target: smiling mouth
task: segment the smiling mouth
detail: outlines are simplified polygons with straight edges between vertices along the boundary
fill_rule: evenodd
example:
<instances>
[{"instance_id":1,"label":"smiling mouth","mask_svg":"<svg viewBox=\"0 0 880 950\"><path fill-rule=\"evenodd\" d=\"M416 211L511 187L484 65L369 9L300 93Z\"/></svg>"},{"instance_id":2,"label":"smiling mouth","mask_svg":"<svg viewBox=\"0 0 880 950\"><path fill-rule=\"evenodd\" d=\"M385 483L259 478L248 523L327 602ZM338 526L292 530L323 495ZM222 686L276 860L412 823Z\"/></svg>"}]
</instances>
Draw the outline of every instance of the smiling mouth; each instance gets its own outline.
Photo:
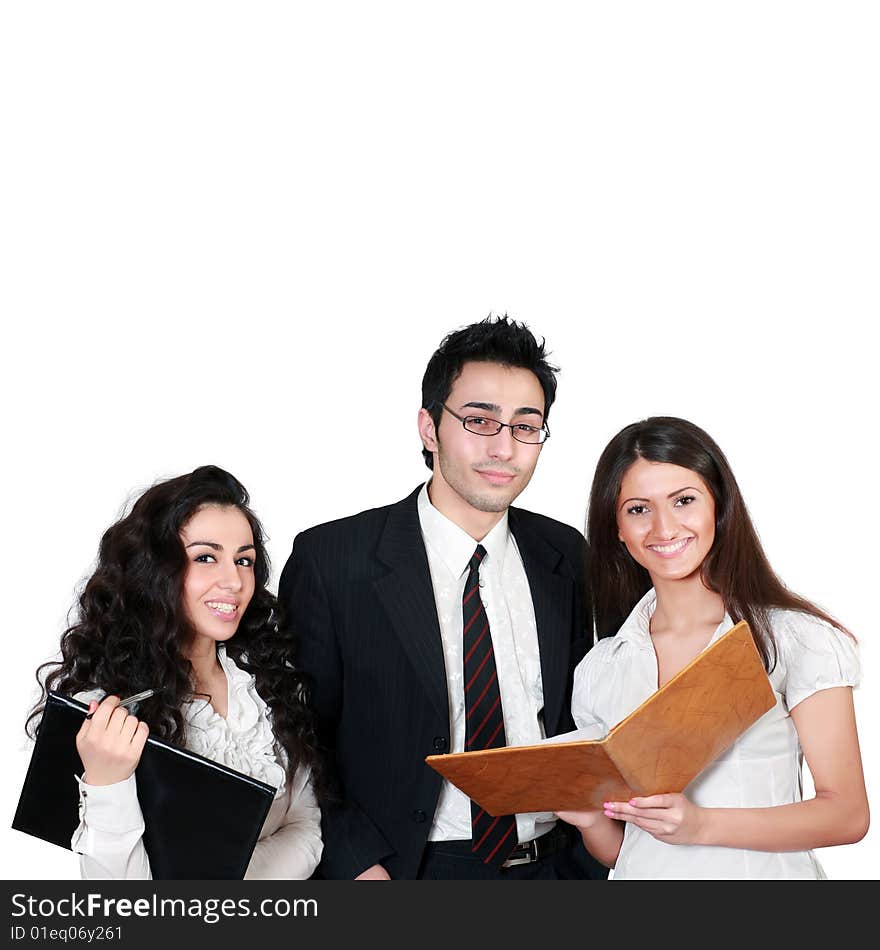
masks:
<instances>
[{"instance_id":1,"label":"smiling mouth","mask_svg":"<svg viewBox=\"0 0 880 950\"><path fill-rule=\"evenodd\" d=\"M239 605L222 602L204 602L207 607L212 610L229 616L234 615L237 611Z\"/></svg>"},{"instance_id":2,"label":"smiling mouth","mask_svg":"<svg viewBox=\"0 0 880 950\"><path fill-rule=\"evenodd\" d=\"M674 555L682 551L689 545L693 538L689 537L665 544L659 545L648 545L649 550L661 555L668 556Z\"/></svg>"}]
</instances>

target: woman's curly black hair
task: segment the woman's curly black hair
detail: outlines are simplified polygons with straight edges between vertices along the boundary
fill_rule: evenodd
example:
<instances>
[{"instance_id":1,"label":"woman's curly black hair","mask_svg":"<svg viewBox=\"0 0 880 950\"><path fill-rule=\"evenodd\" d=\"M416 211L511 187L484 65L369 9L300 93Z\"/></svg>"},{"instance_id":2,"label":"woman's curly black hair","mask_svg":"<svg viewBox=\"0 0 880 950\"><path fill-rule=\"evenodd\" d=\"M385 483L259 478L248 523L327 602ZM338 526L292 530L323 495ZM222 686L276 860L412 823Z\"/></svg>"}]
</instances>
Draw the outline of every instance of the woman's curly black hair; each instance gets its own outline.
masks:
<instances>
[{"instance_id":1,"label":"woman's curly black hair","mask_svg":"<svg viewBox=\"0 0 880 950\"><path fill-rule=\"evenodd\" d=\"M237 478L215 466L202 466L187 474L154 484L137 499L129 514L111 526L101 538L97 566L78 599L78 619L61 635L61 660L44 663L37 672L44 693L28 719L28 731L33 734L50 689L69 695L96 688L124 697L161 684L162 690L140 704L136 715L149 724L151 734L178 745L185 744L186 725L181 706L195 697L191 665L182 650L195 634L181 598L188 562L179 533L192 516L205 505L237 508L246 518L253 532L255 592L225 650L238 666L253 674L257 691L269 707L276 743L286 752L288 783L299 764L312 768L312 784L319 796L325 792L325 781L309 706L307 678L293 666L294 637L282 625L278 601L267 587L271 571L262 526L249 507L249 495Z\"/></svg>"}]
</instances>

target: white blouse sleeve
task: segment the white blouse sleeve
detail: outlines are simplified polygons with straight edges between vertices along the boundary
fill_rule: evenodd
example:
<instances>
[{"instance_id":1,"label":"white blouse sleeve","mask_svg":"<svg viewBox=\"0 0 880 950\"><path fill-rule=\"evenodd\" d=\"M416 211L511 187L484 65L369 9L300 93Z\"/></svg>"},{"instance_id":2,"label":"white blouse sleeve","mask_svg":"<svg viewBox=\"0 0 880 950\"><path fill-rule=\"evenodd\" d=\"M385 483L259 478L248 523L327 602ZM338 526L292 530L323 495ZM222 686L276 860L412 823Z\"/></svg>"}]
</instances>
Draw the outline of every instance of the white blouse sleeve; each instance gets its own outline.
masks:
<instances>
[{"instance_id":1,"label":"white blouse sleeve","mask_svg":"<svg viewBox=\"0 0 880 950\"><path fill-rule=\"evenodd\" d=\"M578 731L583 733L582 738L600 739L606 735L607 729L594 711L593 702L595 695L595 682L597 670L603 665L605 650L601 648L602 641L593 647L575 668L571 704L572 716Z\"/></svg>"},{"instance_id":2,"label":"white blouse sleeve","mask_svg":"<svg viewBox=\"0 0 880 950\"><path fill-rule=\"evenodd\" d=\"M80 823L72 836L71 849L80 855L80 870L83 879L107 878L148 880L152 878L149 861L143 842L144 822L137 796L136 778L134 774L122 782L104 786L90 786L77 777L80 793Z\"/></svg>"},{"instance_id":3,"label":"white blouse sleeve","mask_svg":"<svg viewBox=\"0 0 880 950\"><path fill-rule=\"evenodd\" d=\"M860 680L860 667L857 646L854 640L833 626L811 615L792 611L785 611L773 625L774 633L785 670L785 678L782 691L789 710L814 693L824 689L841 686L856 687Z\"/></svg>"},{"instance_id":4,"label":"white blouse sleeve","mask_svg":"<svg viewBox=\"0 0 880 950\"><path fill-rule=\"evenodd\" d=\"M321 835L321 812L313 792L308 769L299 768L295 774L290 792L290 801L280 826L273 833L258 841L244 879L266 879L271 878L304 880L310 877L320 859L323 847Z\"/></svg>"}]
</instances>

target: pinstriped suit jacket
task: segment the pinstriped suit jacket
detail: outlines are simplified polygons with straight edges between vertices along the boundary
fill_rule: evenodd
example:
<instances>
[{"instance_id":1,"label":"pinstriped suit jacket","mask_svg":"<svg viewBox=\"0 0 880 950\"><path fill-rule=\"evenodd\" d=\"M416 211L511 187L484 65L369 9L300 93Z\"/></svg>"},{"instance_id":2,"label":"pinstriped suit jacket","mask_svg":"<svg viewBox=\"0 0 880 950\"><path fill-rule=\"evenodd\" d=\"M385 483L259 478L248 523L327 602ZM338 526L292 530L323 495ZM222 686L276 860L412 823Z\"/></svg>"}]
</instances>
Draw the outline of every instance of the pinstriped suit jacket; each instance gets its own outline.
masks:
<instances>
[{"instance_id":1,"label":"pinstriped suit jacket","mask_svg":"<svg viewBox=\"0 0 880 950\"><path fill-rule=\"evenodd\" d=\"M313 678L313 700L323 744L329 750L331 771L340 785L341 803L323 810L324 851L319 873L328 878L352 878L373 864L382 863L394 879L416 877L443 779L423 762L426 755L449 751L450 729L444 657L431 580L417 512L419 487L403 501L308 529L297 536L280 581L279 595L289 627L298 641L299 666ZM568 525L512 507L508 518L528 577L536 617L544 694L544 723L547 736L574 729L570 713L571 673L588 648L583 591L584 537ZM594 864L580 876L603 876Z\"/></svg>"}]
</instances>

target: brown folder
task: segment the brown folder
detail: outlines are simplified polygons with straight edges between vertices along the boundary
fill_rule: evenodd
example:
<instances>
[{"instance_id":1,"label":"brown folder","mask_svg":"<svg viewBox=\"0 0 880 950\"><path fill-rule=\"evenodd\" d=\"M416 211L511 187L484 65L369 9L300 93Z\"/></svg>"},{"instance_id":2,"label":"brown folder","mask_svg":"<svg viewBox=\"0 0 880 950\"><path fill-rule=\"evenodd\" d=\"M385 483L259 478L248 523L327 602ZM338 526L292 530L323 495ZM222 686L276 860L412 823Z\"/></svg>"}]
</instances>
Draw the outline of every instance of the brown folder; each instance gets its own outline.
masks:
<instances>
[{"instance_id":1,"label":"brown folder","mask_svg":"<svg viewBox=\"0 0 880 950\"><path fill-rule=\"evenodd\" d=\"M636 796L682 791L693 778L775 704L775 696L746 621L740 622L724 634L618 724L602 740L550 741L535 745L428 756L426 762L492 815L601 808L603 801L625 801Z\"/></svg>"}]
</instances>

